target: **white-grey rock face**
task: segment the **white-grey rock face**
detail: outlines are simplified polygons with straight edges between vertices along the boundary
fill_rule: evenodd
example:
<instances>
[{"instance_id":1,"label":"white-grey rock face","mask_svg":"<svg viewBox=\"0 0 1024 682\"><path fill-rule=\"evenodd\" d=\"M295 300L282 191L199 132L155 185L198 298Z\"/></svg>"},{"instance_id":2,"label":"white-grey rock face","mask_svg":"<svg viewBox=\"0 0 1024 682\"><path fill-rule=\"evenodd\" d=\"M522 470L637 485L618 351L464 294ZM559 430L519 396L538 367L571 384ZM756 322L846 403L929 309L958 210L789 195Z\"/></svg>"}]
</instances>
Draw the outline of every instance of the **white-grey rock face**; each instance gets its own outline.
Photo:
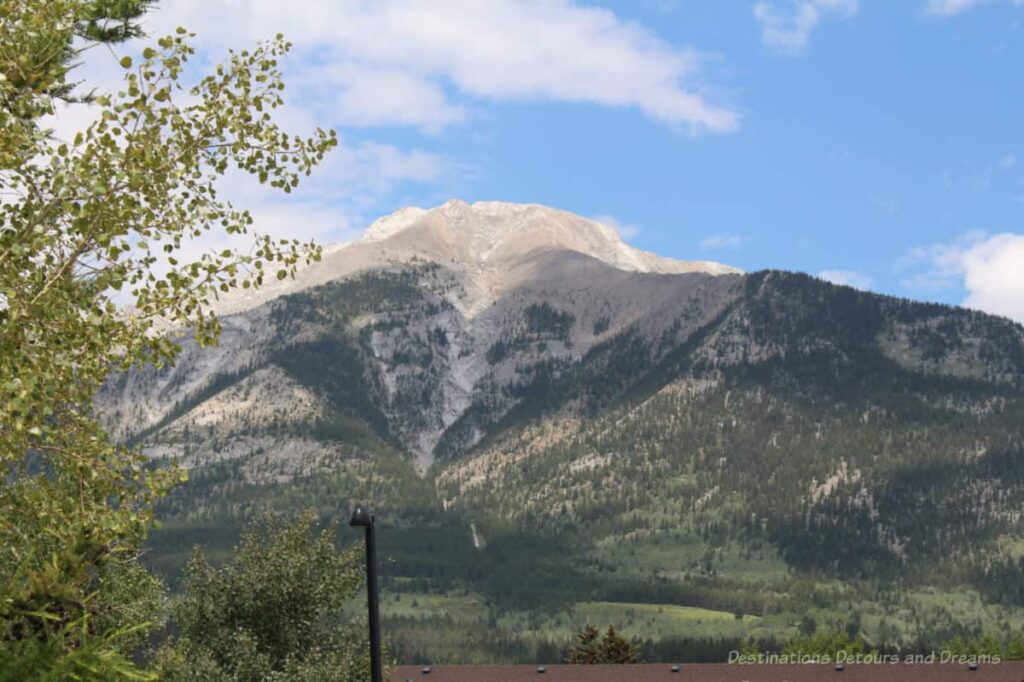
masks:
<instances>
[{"instance_id":1,"label":"white-grey rock face","mask_svg":"<svg viewBox=\"0 0 1024 682\"><path fill-rule=\"evenodd\" d=\"M613 229L601 223L547 206L498 202L478 202L471 205L454 199L433 210L403 209L374 223L363 236L359 243L385 242L400 238L407 247L423 249L425 254L454 257L466 264L494 265L494 269L502 269L501 265L523 260L539 251L570 251L590 256L616 268L628 271L666 273L701 272L712 274L738 273L738 269L708 261L683 261L666 258L626 245Z\"/></svg>"},{"instance_id":2,"label":"white-grey rock face","mask_svg":"<svg viewBox=\"0 0 1024 682\"><path fill-rule=\"evenodd\" d=\"M185 337L184 351L174 368L136 372L112 382L97 402L115 436L123 438L144 436L150 454L180 457L188 466L241 458L250 477L277 477L321 467L333 457L330 446L318 446L306 437L280 435L330 412L330 400L286 374L279 355L339 329L306 321L285 327L274 319L274 309L289 305L282 297L373 271L415 273L423 296L417 311L366 310L347 322L343 336L358 347L368 393L387 422L388 433L425 471L449 430L458 425L457 447L468 447L481 437L485 426L466 418L485 404L490 418L499 418L517 403L513 388L528 382L541 364L578 362L593 346L629 328L652 346L682 339L711 319L735 296L738 270L718 263L669 259L628 246L606 225L552 208L508 203L450 201L435 209L406 208L376 221L358 241L324 248L323 260L300 269L295 280L274 281L257 292L238 293L221 302L219 309L225 332L218 347L200 350ZM540 330L528 315L546 311L566 324ZM427 276L422 273L425 262L436 264Z\"/></svg>"},{"instance_id":3,"label":"white-grey rock face","mask_svg":"<svg viewBox=\"0 0 1024 682\"><path fill-rule=\"evenodd\" d=\"M415 258L439 263L464 276L467 295L457 303L461 311L472 316L502 294L529 281L534 274L533 265L542 254L555 252L583 254L622 271L660 274L703 273L712 275L741 274L740 270L717 262L678 260L639 250L626 244L613 229L598 222L547 206L488 201L471 204L453 199L434 209L403 208L374 222L357 241L324 247L322 261L303 267L294 279L266 283L260 290L241 292L228 296L218 308L221 313L237 313L278 297L390 263L405 262Z\"/></svg>"}]
</instances>

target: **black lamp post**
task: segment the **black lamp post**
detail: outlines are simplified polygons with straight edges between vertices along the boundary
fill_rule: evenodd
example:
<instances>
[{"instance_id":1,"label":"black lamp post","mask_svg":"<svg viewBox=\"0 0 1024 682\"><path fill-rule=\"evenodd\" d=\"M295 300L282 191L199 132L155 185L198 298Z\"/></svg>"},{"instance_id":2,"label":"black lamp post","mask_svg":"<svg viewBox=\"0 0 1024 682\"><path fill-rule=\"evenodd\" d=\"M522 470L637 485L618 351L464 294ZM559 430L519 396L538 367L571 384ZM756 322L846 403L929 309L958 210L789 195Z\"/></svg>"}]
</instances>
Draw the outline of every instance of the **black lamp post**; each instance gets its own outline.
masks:
<instances>
[{"instance_id":1,"label":"black lamp post","mask_svg":"<svg viewBox=\"0 0 1024 682\"><path fill-rule=\"evenodd\" d=\"M353 511L350 521L350 527L365 527L365 538L367 569L368 614L369 621L371 668L371 682L382 682L380 642L376 549L374 517L362 505L357 505Z\"/></svg>"}]
</instances>

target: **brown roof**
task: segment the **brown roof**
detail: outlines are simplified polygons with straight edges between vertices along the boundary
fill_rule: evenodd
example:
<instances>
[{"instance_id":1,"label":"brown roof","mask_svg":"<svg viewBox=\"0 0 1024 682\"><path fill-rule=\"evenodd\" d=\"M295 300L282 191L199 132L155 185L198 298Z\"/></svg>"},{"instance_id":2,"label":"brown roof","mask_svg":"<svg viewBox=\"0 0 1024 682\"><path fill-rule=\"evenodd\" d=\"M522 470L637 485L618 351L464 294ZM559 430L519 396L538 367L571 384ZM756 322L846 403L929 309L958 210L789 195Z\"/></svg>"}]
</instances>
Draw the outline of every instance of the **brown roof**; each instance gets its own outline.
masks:
<instances>
[{"instance_id":1,"label":"brown roof","mask_svg":"<svg viewBox=\"0 0 1024 682\"><path fill-rule=\"evenodd\" d=\"M391 682L655 682L828 682L832 680L839 682L1024 682L1024 662L980 663L975 671L964 665L940 664L850 664L838 672L835 665L812 664L804 665L762 665L684 664L674 673L670 664L618 665L546 665L542 674L536 665L449 665L429 666L430 674L424 674L424 666L398 666L392 671Z\"/></svg>"}]
</instances>

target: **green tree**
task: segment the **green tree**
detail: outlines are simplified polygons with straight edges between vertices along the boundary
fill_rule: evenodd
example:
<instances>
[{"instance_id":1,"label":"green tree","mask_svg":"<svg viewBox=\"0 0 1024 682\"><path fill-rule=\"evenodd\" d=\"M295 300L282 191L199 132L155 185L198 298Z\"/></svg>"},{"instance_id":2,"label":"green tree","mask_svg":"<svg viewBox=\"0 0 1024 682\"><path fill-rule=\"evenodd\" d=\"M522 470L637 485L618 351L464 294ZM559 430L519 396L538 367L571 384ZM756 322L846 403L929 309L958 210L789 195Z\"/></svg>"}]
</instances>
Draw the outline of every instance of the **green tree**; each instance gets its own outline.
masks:
<instances>
[{"instance_id":1,"label":"green tree","mask_svg":"<svg viewBox=\"0 0 1024 682\"><path fill-rule=\"evenodd\" d=\"M805 614L801 619L799 628L802 636L807 637L811 637L817 630L817 621L809 614Z\"/></svg>"},{"instance_id":2,"label":"green tree","mask_svg":"<svg viewBox=\"0 0 1024 682\"><path fill-rule=\"evenodd\" d=\"M1003 658L1006 660L1017 661L1024 660L1024 631L1017 630L1010 638L1005 647L1003 653Z\"/></svg>"},{"instance_id":3,"label":"green tree","mask_svg":"<svg viewBox=\"0 0 1024 682\"><path fill-rule=\"evenodd\" d=\"M58 140L44 125L44 116L54 112L54 98L76 98L69 74L76 56L75 40L115 42L139 34L135 20L149 3L129 0L4 0L0 5L0 296L0 667L19 680L135 674L127 654L155 614L159 585L139 571L136 558L152 518L153 502L185 475L176 469L153 470L139 452L115 446L93 412L93 397L110 373L146 363L171 364L180 348L165 330L189 328L200 344L215 344L220 328L210 306L222 292L259 285L266 276L286 278L301 260L320 257L314 245L250 234L252 217L218 197L214 181L231 167L287 192L336 144L335 134L319 130L309 139L287 134L276 126L270 113L282 104L279 60L291 46L280 37L249 50L230 53L227 61L189 90L181 84L182 69L193 52L184 28L146 48L140 64L123 57L124 81L120 92L93 98L97 120L69 141ZM213 230L228 235L250 235L252 250L208 252L192 259L182 254L191 241Z\"/></svg>"},{"instance_id":4,"label":"green tree","mask_svg":"<svg viewBox=\"0 0 1024 682\"><path fill-rule=\"evenodd\" d=\"M581 632L576 635L576 640L565 659L567 663L574 664L595 664L599 662L600 654L600 634L598 630L588 623Z\"/></svg>"},{"instance_id":5,"label":"green tree","mask_svg":"<svg viewBox=\"0 0 1024 682\"><path fill-rule=\"evenodd\" d=\"M610 625L602 640L601 647L602 658L604 663L625 664L633 664L638 662L639 658L639 654L636 648L628 641L617 633Z\"/></svg>"},{"instance_id":6,"label":"green tree","mask_svg":"<svg viewBox=\"0 0 1024 682\"><path fill-rule=\"evenodd\" d=\"M639 659L639 652L635 646L616 632L613 626L609 626L603 637L593 625L587 624L581 632L577 634L575 642L566 657L566 662L572 664L630 664L637 663Z\"/></svg>"},{"instance_id":7,"label":"green tree","mask_svg":"<svg viewBox=\"0 0 1024 682\"><path fill-rule=\"evenodd\" d=\"M38 95L70 101L92 101L92 93L74 94L75 82L68 80L68 75L78 64L77 59L86 51L100 44L117 44L143 35L138 19L154 4L156 0L55 0L45 4L49 15L41 14L42 3L31 0L12 0L0 8L5 38L16 35L16 40L0 44L0 63L5 80L6 94L21 93L27 96L18 103L29 106L23 109L9 106L13 101L4 101L5 112L31 121L39 115L32 102Z\"/></svg>"},{"instance_id":8,"label":"green tree","mask_svg":"<svg viewBox=\"0 0 1024 682\"><path fill-rule=\"evenodd\" d=\"M275 680L331 680L361 682L369 677L365 628L343 623L342 608L356 596L363 582L360 546L341 553L335 545L335 526L315 533L315 515L309 511L287 526L265 519L245 532L232 564L215 570L198 551L186 569L183 599L173 608L173 621L181 636L162 650L157 658L163 678L172 682L188 680L232 680L237 682Z\"/></svg>"},{"instance_id":9,"label":"green tree","mask_svg":"<svg viewBox=\"0 0 1024 682\"><path fill-rule=\"evenodd\" d=\"M835 658L842 652L850 654L868 653L862 640L858 638L853 638L844 630L835 629L828 631L819 630L814 635L802 636L792 639L783 646L783 653L787 655L796 656L808 655L813 656L827 656Z\"/></svg>"}]
</instances>

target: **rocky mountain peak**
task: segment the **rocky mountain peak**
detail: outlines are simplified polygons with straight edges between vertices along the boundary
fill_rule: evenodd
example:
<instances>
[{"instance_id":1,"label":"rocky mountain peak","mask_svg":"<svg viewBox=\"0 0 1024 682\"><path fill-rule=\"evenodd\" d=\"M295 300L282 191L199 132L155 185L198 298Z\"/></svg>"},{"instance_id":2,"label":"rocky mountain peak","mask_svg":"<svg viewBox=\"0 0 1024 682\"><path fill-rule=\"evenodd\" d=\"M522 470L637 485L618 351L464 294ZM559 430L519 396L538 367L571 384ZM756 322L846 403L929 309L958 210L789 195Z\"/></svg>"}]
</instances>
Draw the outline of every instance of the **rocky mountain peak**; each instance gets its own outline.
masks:
<instances>
[{"instance_id":1,"label":"rocky mountain peak","mask_svg":"<svg viewBox=\"0 0 1024 682\"><path fill-rule=\"evenodd\" d=\"M495 264L519 260L538 251L571 251L593 257L621 270L664 273L701 272L715 275L741 272L735 268L709 261L684 261L663 257L631 247L623 241L615 230L599 222L547 206L494 201L481 201L470 204L456 198L432 209L404 208L374 222L357 243L388 242L392 245L422 250L425 255L457 260L465 264Z\"/></svg>"},{"instance_id":2,"label":"rocky mountain peak","mask_svg":"<svg viewBox=\"0 0 1024 682\"><path fill-rule=\"evenodd\" d=\"M678 260L643 251L625 243L614 229L599 222L548 206L494 201L467 202L454 199L434 208L406 207L378 219L355 241L324 246L322 261L300 268L295 278L268 282L258 290L234 291L222 299L216 310L221 314L239 313L278 297L351 276L359 272L416 259L436 262L463 274L467 297L455 304L466 314L472 317L496 297L538 276L537 268L551 266L546 256L587 256L623 272L674 274L699 273L713 275L742 274L738 269L717 262Z\"/></svg>"}]
</instances>

